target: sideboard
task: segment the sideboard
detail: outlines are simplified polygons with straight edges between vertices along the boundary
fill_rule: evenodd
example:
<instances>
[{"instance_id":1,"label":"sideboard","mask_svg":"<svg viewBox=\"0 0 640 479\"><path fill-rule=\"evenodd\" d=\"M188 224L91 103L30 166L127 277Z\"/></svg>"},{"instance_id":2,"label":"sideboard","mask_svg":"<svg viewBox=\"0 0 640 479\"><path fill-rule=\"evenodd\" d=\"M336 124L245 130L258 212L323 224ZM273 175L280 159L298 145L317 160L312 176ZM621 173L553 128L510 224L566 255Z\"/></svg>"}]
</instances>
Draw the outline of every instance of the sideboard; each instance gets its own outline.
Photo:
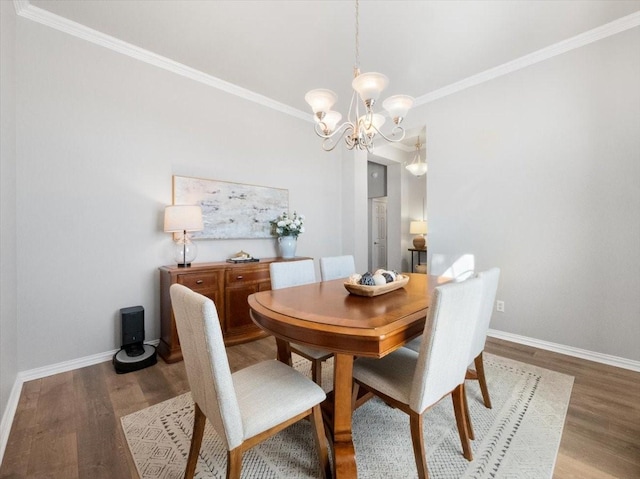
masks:
<instances>
[{"instance_id":1,"label":"sideboard","mask_svg":"<svg viewBox=\"0 0 640 479\"><path fill-rule=\"evenodd\" d=\"M292 259L274 258L262 259L258 262L242 263L217 262L213 263L195 263L190 267L165 266L160 267L161 315L161 336L157 351L168 364L182 360L182 354L171 303L169 290L171 285L175 283L181 284L213 300L217 310L226 345L234 345L263 337L267 334L254 324L250 317L247 299L250 294L271 289L269 267L270 263L278 261L294 261L311 258L296 257Z\"/></svg>"}]
</instances>

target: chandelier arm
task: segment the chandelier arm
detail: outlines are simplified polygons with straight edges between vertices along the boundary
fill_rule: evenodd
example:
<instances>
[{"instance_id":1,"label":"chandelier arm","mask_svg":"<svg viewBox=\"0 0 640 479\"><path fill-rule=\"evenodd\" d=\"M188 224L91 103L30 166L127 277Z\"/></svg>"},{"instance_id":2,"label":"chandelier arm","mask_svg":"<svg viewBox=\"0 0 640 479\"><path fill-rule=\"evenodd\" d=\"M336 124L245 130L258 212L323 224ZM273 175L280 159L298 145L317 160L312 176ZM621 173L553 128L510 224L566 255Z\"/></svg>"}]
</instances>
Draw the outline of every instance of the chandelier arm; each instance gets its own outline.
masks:
<instances>
[{"instance_id":1,"label":"chandelier arm","mask_svg":"<svg viewBox=\"0 0 640 479\"><path fill-rule=\"evenodd\" d=\"M334 137L342 130L343 130L339 136L344 135L349 128L353 129L353 125L349 122L344 122L331 133L327 135L325 134L320 125L322 122L320 122L315 124L314 130L317 135L318 136L324 139L330 139Z\"/></svg>"},{"instance_id":2,"label":"chandelier arm","mask_svg":"<svg viewBox=\"0 0 640 479\"><path fill-rule=\"evenodd\" d=\"M405 137L405 132L404 128L398 125L396 125L391 132L393 137L397 134L395 133L399 131L401 132L401 136L399 138L395 139L390 138L384 134L374 126L371 127L384 139L389 142L395 143L398 142L402 141Z\"/></svg>"},{"instance_id":3,"label":"chandelier arm","mask_svg":"<svg viewBox=\"0 0 640 479\"><path fill-rule=\"evenodd\" d=\"M350 131L348 130L353 130L353 126L349 122L345 122L337 129L333 133L329 135L319 134L320 137L324 139L322 146L323 150L328 152L333 150L340 142L340 140L344 137L348 146L350 136L346 134ZM352 147L348 148L351 149Z\"/></svg>"}]
</instances>

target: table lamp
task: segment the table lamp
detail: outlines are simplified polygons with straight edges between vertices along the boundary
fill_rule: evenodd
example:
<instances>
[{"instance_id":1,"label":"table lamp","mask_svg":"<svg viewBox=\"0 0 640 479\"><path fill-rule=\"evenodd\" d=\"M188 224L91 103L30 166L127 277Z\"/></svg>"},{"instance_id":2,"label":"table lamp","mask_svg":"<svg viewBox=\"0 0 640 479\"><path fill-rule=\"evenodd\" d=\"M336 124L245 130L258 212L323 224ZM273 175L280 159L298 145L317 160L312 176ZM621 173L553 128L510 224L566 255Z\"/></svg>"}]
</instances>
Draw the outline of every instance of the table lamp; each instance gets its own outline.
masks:
<instances>
[{"instance_id":1,"label":"table lamp","mask_svg":"<svg viewBox=\"0 0 640 479\"><path fill-rule=\"evenodd\" d=\"M423 220L424 221L410 221L410 234L414 234L416 235L413 239L413 244L415 249L424 249L426 245L426 241L424 236L427 232L427 222Z\"/></svg>"},{"instance_id":2,"label":"table lamp","mask_svg":"<svg viewBox=\"0 0 640 479\"><path fill-rule=\"evenodd\" d=\"M174 233L175 247L175 259L178 263L178 267L189 267L196 256L197 250L195 243L192 243L189 237L188 232L204 230L201 207L197 205L172 205L165 208L164 223L164 231ZM182 233L177 236L175 233Z\"/></svg>"}]
</instances>

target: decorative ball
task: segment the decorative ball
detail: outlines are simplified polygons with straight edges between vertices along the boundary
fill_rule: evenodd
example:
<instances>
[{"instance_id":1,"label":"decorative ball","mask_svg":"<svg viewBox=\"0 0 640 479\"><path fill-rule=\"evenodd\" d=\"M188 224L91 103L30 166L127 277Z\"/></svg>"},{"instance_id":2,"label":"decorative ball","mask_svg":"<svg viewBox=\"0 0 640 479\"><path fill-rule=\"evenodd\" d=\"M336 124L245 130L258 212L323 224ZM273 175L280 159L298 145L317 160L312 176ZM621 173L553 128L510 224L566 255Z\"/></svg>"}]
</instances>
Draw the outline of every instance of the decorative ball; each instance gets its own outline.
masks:
<instances>
[{"instance_id":1,"label":"decorative ball","mask_svg":"<svg viewBox=\"0 0 640 479\"><path fill-rule=\"evenodd\" d=\"M392 280L387 282L390 282L395 281L396 277L396 276L392 271L388 270L385 270L380 274L385 275L390 275L392 279L390 279Z\"/></svg>"},{"instance_id":2,"label":"decorative ball","mask_svg":"<svg viewBox=\"0 0 640 479\"><path fill-rule=\"evenodd\" d=\"M347 281L350 284L359 284L359 282L362 276L361 275L356 273L357 274L353 274L350 276L349 277Z\"/></svg>"},{"instance_id":3,"label":"decorative ball","mask_svg":"<svg viewBox=\"0 0 640 479\"><path fill-rule=\"evenodd\" d=\"M379 274L377 273L372 276L375 283L375 285L383 285L387 283L387 281L383 274Z\"/></svg>"},{"instance_id":4,"label":"decorative ball","mask_svg":"<svg viewBox=\"0 0 640 479\"><path fill-rule=\"evenodd\" d=\"M386 272L381 275L385 278L387 284L394 281L394 277L388 272Z\"/></svg>"},{"instance_id":5,"label":"decorative ball","mask_svg":"<svg viewBox=\"0 0 640 479\"><path fill-rule=\"evenodd\" d=\"M373 279L373 275L369 272L363 274L360 280L359 284L363 285L374 286L375 284L375 280Z\"/></svg>"}]
</instances>

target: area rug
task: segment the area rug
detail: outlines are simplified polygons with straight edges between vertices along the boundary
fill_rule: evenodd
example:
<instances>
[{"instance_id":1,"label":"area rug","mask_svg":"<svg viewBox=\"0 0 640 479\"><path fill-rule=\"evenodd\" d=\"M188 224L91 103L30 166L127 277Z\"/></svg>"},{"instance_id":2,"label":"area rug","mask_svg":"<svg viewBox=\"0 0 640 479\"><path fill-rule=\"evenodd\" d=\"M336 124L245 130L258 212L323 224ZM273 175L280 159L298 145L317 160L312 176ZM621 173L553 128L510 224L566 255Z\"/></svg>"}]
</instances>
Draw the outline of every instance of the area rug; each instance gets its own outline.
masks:
<instances>
[{"instance_id":1,"label":"area rug","mask_svg":"<svg viewBox=\"0 0 640 479\"><path fill-rule=\"evenodd\" d=\"M476 437L472 443L474 459L471 463L463 458L454 418L451 400L445 398L425 414L424 431L429 472L432 479L479 479L498 478L551 479L574 377L485 353L485 366L493 407L486 410L476 381L467 381L467 391L472 422ZM166 479L183 477L192 429L193 405L190 392L121 418L122 426L141 479ZM353 415L353 434L359 478L368 479L417 478L411 443L408 416L374 398L358 409ZM302 420L244 454L242 472L242 478L291 478L300 479L320 477L310 424ZM224 478L226 471L226 449L208 421L196 473L197 479ZM323 387L331 386L332 364L323 365ZM294 358L294 367L310 375L309 363L301 358Z\"/></svg>"}]
</instances>

